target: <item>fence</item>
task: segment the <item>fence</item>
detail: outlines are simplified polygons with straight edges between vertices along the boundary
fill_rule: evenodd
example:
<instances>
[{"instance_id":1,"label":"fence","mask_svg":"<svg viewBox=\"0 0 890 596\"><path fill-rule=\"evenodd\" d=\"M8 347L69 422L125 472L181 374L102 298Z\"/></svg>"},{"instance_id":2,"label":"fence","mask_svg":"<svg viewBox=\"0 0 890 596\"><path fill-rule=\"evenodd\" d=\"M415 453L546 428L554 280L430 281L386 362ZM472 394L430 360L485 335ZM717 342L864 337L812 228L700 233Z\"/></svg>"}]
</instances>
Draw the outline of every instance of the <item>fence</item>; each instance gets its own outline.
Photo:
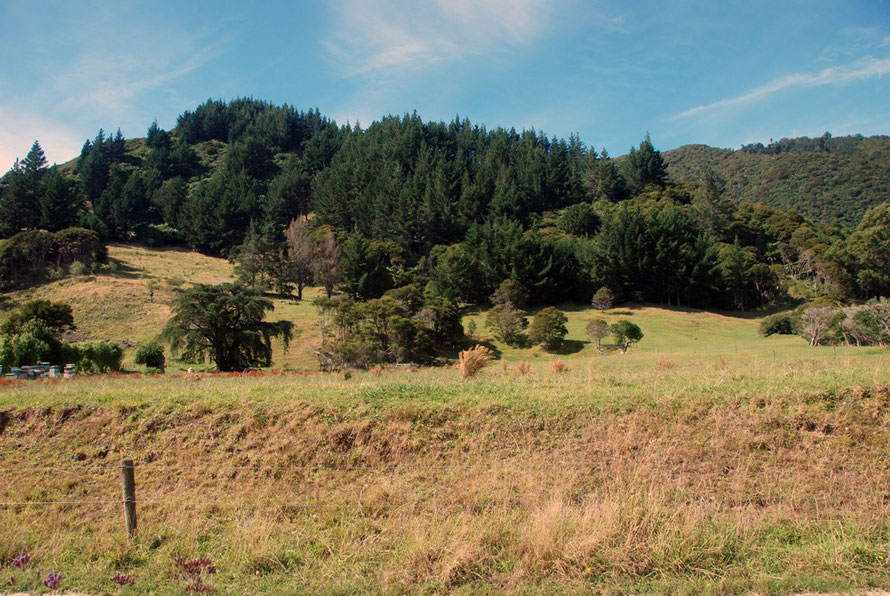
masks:
<instances>
[{"instance_id":1,"label":"fence","mask_svg":"<svg viewBox=\"0 0 890 596\"><path fill-rule=\"evenodd\" d=\"M227 500L167 498L136 499L136 472L181 472L185 470L209 472L219 478L222 472L250 472L254 473L297 472L304 474L322 472L352 472L374 474L418 471L429 472L458 471L482 473L492 473L493 467L489 464L481 464L361 465L242 465L222 466L214 470L201 466L145 464L137 467L132 458L124 458L119 465L22 467L0 468L0 477L56 473L79 475L90 473L120 472L121 498L71 499L19 500L0 501L0 508L42 507L49 506L121 506L123 527L130 539L137 533L137 506L167 505L248 508L285 507L291 510L310 510L331 507L321 502L317 489L314 503L288 500ZM703 454L708 463L718 463L727 469L749 469L752 464L766 463L809 466L815 458L814 454L749 453L734 455ZM843 481L839 485L850 486L854 489L848 493L833 491L827 494L792 495L786 504L841 502L846 499L856 499L860 502L875 499L881 511L890 506L890 493L878 491L873 495L863 494L863 487ZM552 461L547 463L547 469L570 468L582 474L605 470L612 461L608 459L596 460ZM693 502L727 506L764 505L764 495L748 494L729 501L721 501L714 497L701 496L694 498ZM827 471L838 480L850 476L849 462L840 453L834 459L821 463L834 464L837 469ZM888 472L886 460L864 470L853 471L878 478ZM666 463L683 470L702 461L685 458L676 458ZM471 506L462 503L446 504L436 503L436 509L470 510ZM417 509L415 503L393 509ZM772 498L766 498L771 505L784 504Z\"/></svg>"}]
</instances>

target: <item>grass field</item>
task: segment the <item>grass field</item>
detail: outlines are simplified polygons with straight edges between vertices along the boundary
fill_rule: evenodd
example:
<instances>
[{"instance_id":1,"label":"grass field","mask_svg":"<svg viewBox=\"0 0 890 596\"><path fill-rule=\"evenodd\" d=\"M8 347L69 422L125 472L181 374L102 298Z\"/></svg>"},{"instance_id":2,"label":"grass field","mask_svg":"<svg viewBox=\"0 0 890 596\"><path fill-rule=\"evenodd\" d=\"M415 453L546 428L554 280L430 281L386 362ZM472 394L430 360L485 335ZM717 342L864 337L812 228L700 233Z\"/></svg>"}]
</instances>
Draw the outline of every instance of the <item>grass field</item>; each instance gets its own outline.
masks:
<instances>
[{"instance_id":1,"label":"grass field","mask_svg":"<svg viewBox=\"0 0 890 596\"><path fill-rule=\"evenodd\" d=\"M99 274L65 279L27 290L7 294L0 306L7 311L28 300L40 298L69 303L72 307L79 336L84 339L107 339L133 347L156 338L171 315L170 303L179 291L192 283L219 283L232 280L232 265L225 260L181 249L151 249L127 245L110 245L109 252L111 267ZM565 359L589 358L597 352L586 336L584 327L590 318L601 316L611 322L624 318L634 321L644 330L645 338L634 350L664 353L673 352L696 354L735 352L752 355L785 350L797 351L806 344L798 337L775 337L765 340L756 333L761 315L733 313L713 313L688 309L645 306L619 307L602 313L575 305L563 305L569 320L565 353L558 356ZM310 301L322 292L317 288L308 288L302 301L272 298L275 309L267 318L292 320L295 324L296 336L287 352L278 343L274 345L273 368L287 370L314 370L319 367L311 351L320 341L316 311ZM465 327L475 319L478 339L490 343L507 361L552 359L539 348L515 348L495 342L485 328L483 310L469 309L464 318ZM184 371L191 365L177 362L168 354L172 370ZM135 370L132 360L135 349L128 349L124 367ZM210 369L210 363L197 369ZM148 289L153 286L153 297Z\"/></svg>"},{"instance_id":2,"label":"grass field","mask_svg":"<svg viewBox=\"0 0 890 596\"><path fill-rule=\"evenodd\" d=\"M0 385L0 503L0 586L13 579L18 590L46 591L36 573L62 572L62 589L99 593L181 593L194 579L175 564L176 557L208 557L219 572L202 578L221 593L771 593L862 590L890 586L890 352L875 348L809 348L801 338L759 338L756 317L645 306L608 311L607 319L629 318L647 334L628 354L598 354L582 335L591 311L569 310L569 345L563 355L494 345L504 358L465 381L454 368L374 370L344 375L312 373L123 375ZM154 303L147 302L146 277L172 265L210 282L227 278L229 264L184 252L112 247L119 272L12 295L11 304L32 295L71 299L80 329L91 337L145 341L167 317L165 302L178 282L159 281ZM124 456L136 460L139 534L129 542L123 527L119 462ZM292 318L306 329L296 343L313 341L311 305L278 301L274 317ZM309 354L295 346L274 368L310 368ZM135 586L120 586L111 579L116 571L134 576ZM8 564L23 552L32 555L24 570ZM569 371L552 372L556 359L563 359ZM520 374L519 361L532 363L528 374ZM144 313L141 321L127 324L133 312Z\"/></svg>"}]
</instances>

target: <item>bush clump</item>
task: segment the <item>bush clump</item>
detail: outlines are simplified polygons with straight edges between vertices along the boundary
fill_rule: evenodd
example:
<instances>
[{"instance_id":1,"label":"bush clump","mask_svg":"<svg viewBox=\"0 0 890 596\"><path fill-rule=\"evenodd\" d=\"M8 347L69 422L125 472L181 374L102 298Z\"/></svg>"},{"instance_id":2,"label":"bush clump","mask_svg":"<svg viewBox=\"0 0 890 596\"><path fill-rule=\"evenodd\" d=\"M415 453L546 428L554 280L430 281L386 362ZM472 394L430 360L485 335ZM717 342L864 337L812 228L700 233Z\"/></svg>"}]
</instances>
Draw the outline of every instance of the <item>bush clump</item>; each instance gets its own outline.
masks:
<instances>
[{"instance_id":1,"label":"bush clump","mask_svg":"<svg viewBox=\"0 0 890 596\"><path fill-rule=\"evenodd\" d=\"M159 344L155 342L150 342L139 346L135 354L134 363L143 365L150 369L154 369L161 373L164 372L166 362L163 347Z\"/></svg>"},{"instance_id":2,"label":"bush clump","mask_svg":"<svg viewBox=\"0 0 890 596\"><path fill-rule=\"evenodd\" d=\"M766 337L774 334L785 335L794 335L794 326L792 314L788 312L774 314L761 321L759 329L760 334Z\"/></svg>"},{"instance_id":3,"label":"bush clump","mask_svg":"<svg viewBox=\"0 0 890 596\"><path fill-rule=\"evenodd\" d=\"M119 344L108 341L100 341L83 344L80 349L81 355L80 367L85 372L96 372L103 374L110 371L117 372L121 370L123 357L123 350Z\"/></svg>"},{"instance_id":4,"label":"bush clump","mask_svg":"<svg viewBox=\"0 0 890 596\"><path fill-rule=\"evenodd\" d=\"M561 311L554 307L547 307L538 312L534 318L529 328L529 340L531 344L541 344L544 349L549 352L558 350L562 345L564 338L568 332L566 325L568 320L565 314Z\"/></svg>"}]
</instances>

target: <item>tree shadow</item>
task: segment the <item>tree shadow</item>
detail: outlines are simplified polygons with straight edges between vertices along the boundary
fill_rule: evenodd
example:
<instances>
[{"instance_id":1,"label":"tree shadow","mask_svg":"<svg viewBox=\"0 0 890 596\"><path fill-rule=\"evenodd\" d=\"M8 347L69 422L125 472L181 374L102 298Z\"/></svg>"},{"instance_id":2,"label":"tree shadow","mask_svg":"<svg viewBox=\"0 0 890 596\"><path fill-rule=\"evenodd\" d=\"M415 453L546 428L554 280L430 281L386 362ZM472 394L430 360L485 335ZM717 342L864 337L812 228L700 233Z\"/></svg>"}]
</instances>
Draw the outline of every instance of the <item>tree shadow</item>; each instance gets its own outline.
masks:
<instances>
[{"instance_id":1,"label":"tree shadow","mask_svg":"<svg viewBox=\"0 0 890 596\"><path fill-rule=\"evenodd\" d=\"M502 351L494 344L490 341L478 340L468 337L467 337L459 344L458 351L473 349L477 344L487 348L495 359L500 359L502 355ZM454 353L452 357L457 357L457 353Z\"/></svg>"},{"instance_id":2,"label":"tree shadow","mask_svg":"<svg viewBox=\"0 0 890 596\"><path fill-rule=\"evenodd\" d=\"M561 355L569 355L581 352L587 344L592 343L588 341L574 340L563 340L560 348L551 353Z\"/></svg>"},{"instance_id":3,"label":"tree shadow","mask_svg":"<svg viewBox=\"0 0 890 596\"><path fill-rule=\"evenodd\" d=\"M128 279L138 279L143 277L142 271L117 259L109 257L108 262L102 273L114 277Z\"/></svg>"}]
</instances>

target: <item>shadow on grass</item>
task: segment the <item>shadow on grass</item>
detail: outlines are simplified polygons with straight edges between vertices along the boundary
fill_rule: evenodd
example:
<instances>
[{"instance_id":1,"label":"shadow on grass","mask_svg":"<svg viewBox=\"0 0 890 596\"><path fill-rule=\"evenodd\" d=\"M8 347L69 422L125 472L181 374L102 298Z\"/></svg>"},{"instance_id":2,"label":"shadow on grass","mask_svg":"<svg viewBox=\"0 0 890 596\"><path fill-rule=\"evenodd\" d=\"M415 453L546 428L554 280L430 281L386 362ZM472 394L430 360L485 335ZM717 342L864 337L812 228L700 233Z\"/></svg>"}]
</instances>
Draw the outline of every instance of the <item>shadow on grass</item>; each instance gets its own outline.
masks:
<instances>
[{"instance_id":1,"label":"shadow on grass","mask_svg":"<svg viewBox=\"0 0 890 596\"><path fill-rule=\"evenodd\" d=\"M502 355L502 351L493 343L491 341L479 340L469 337L467 337L459 344L458 351L468 350L473 348L477 345L480 345L489 349L492 355L496 359L500 359ZM448 357L457 359L458 355L457 351L447 354Z\"/></svg>"},{"instance_id":2,"label":"shadow on grass","mask_svg":"<svg viewBox=\"0 0 890 596\"><path fill-rule=\"evenodd\" d=\"M563 340L562 344L559 349L551 353L561 355L569 355L581 352L587 344L592 342L577 340Z\"/></svg>"},{"instance_id":3,"label":"shadow on grass","mask_svg":"<svg viewBox=\"0 0 890 596\"><path fill-rule=\"evenodd\" d=\"M138 279L142 277L142 272L141 270L126 264L122 261L114 258L108 257L108 263L101 273L113 277L129 279Z\"/></svg>"}]
</instances>

